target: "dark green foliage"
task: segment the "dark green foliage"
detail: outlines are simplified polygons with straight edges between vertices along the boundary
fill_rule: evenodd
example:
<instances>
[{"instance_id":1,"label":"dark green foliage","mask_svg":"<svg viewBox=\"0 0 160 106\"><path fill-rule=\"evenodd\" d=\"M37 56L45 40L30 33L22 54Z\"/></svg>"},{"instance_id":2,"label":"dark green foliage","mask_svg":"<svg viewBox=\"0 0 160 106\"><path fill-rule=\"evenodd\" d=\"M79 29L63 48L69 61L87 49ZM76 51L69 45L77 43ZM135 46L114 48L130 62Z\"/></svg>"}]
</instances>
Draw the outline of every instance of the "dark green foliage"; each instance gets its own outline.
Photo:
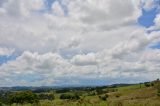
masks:
<instances>
[{"instance_id":1,"label":"dark green foliage","mask_svg":"<svg viewBox=\"0 0 160 106\"><path fill-rule=\"evenodd\" d=\"M33 89L33 93L39 93L48 92L50 90L46 88L39 88L34 90Z\"/></svg>"},{"instance_id":2,"label":"dark green foliage","mask_svg":"<svg viewBox=\"0 0 160 106\"><path fill-rule=\"evenodd\" d=\"M154 83L152 81L151 86L154 86Z\"/></svg>"},{"instance_id":3,"label":"dark green foliage","mask_svg":"<svg viewBox=\"0 0 160 106\"><path fill-rule=\"evenodd\" d=\"M4 106L3 105L0 101L0 106Z\"/></svg>"},{"instance_id":4,"label":"dark green foliage","mask_svg":"<svg viewBox=\"0 0 160 106\"><path fill-rule=\"evenodd\" d=\"M21 91L23 92L18 92L14 93L9 96L9 100L10 104L16 103L19 104L29 103L33 104L34 103L38 103L39 102L38 99L37 95L33 93L30 91Z\"/></svg>"},{"instance_id":5,"label":"dark green foliage","mask_svg":"<svg viewBox=\"0 0 160 106\"><path fill-rule=\"evenodd\" d=\"M95 96L96 94L96 92L92 91L91 92L87 91L88 96Z\"/></svg>"},{"instance_id":6,"label":"dark green foliage","mask_svg":"<svg viewBox=\"0 0 160 106\"><path fill-rule=\"evenodd\" d=\"M54 100L55 97L53 93L47 94L43 93L38 95L39 100L43 100L47 99L50 100Z\"/></svg>"},{"instance_id":7,"label":"dark green foliage","mask_svg":"<svg viewBox=\"0 0 160 106\"><path fill-rule=\"evenodd\" d=\"M158 91L157 95L160 96L160 83L158 86Z\"/></svg>"},{"instance_id":8,"label":"dark green foliage","mask_svg":"<svg viewBox=\"0 0 160 106\"><path fill-rule=\"evenodd\" d=\"M60 97L60 99L64 99L77 100L81 98L76 94L71 94L73 95L69 94L61 94Z\"/></svg>"},{"instance_id":9,"label":"dark green foliage","mask_svg":"<svg viewBox=\"0 0 160 106\"><path fill-rule=\"evenodd\" d=\"M151 86L150 82L146 82L143 84L147 87L150 87Z\"/></svg>"},{"instance_id":10,"label":"dark green foliage","mask_svg":"<svg viewBox=\"0 0 160 106\"><path fill-rule=\"evenodd\" d=\"M106 92L107 93L111 92L115 92L119 90L118 89L112 88L108 88Z\"/></svg>"},{"instance_id":11,"label":"dark green foliage","mask_svg":"<svg viewBox=\"0 0 160 106\"><path fill-rule=\"evenodd\" d=\"M157 96L160 96L160 80L158 79L154 81L154 85L157 90Z\"/></svg>"},{"instance_id":12,"label":"dark green foliage","mask_svg":"<svg viewBox=\"0 0 160 106\"><path fill-rule=\"evenodd\" d=\"M100 99L104 101L106 101L109 96L107 95L109 94L104 94L106 95L99 96Z\"/></svg>"},{"instance_id":13,"label":"dark green foliage","mask_svg":"<svg viewBox=\"0 0 160 106\"><path fill-rule=\"evenodd\" d=\"M39 88L34 88L34 90L31 88L30 90L34 93L46 93L54 90L52 89L54 88L48 87L37 87Z\"/></svg>"},{"instance_id":14,"label":"dark green foliage","mask_svg":"<svg viewBox=\"0 0 160 106\"><path fill-rule=\"evenodd\" d=\"M124 106L122 101L118 101L114 103L114 106Z\"/></svg>"},{"instance_id":15,"label":"dark green foliage","mask_svg":"<svg viewBox=\"0 0 160 106\"><path fill-rule=\"evenodd\" d=\"M104 91L103 89L96 89L97 96L98 95L102 95L100 94L108 93L108 91Z\"/></svg>"},{"instance_id":16,"label":"dark green foliage","mask_svg":"<svg viewBox=\"0 0 160 106\"><path fill-rule=\"evenodd\" d=\"M65 93L70 91L70 89L59 89L61 90L56 90L56 93Z\"/></svg>"},{"instance_id":17,"label":"dark green foliage","mask_svg":"<svg viewBox=\"0 0 160 106\"><path fill-rule=\"evenodd\" d=\"M11 93L12 92L6 91L0 91L0 100L2 103L9 104L9 96Z\"/></svg>"},{"instance_id":18,"label":"dark green foliage","mask_svg":"<svg viewBox=\"0 0 160 106\"><path fill-rule=\"evenodd\" d=\"M121 93L115 93L115 97L119 98L121 95Z\"/></svg>"},{"instance_id":19,"label":"dark green foliage","mask_svg":"<svg viewBox=\"0 0 160 106\"><path fill-rule=\"evenodd\" d=\"M157 95L158 96L160 97L160 92L158 92Z\"/></svg>"}]
</instances>

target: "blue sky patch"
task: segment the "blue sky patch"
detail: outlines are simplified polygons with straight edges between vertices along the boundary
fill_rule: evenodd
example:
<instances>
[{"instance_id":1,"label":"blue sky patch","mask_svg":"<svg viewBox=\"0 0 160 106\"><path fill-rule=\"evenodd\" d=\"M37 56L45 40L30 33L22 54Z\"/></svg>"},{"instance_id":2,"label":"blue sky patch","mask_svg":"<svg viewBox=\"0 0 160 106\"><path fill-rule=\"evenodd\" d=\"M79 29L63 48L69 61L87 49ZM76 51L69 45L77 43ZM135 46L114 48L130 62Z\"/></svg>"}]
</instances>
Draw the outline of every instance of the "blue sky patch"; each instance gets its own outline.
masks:
<instances>
[{"instance_id":1,"label":"blue sky patch","mask_svg":"<svg viewBox=\"0 0 160 106\"><path fill-rule=\"evenodd\" d=\"M158 13L157 8L153 8L155 9L150 9L152 10L147 11L143 9L142 10L142 15L140 18L139 16L138 23L143 26L148 28L149 27L154 25L154 20L157 14Z\"/></svg>"},{"instance_id":2,"label":"blue sky patch","mask_svg":"<svg viewBox=\"0 0 160 106\"><path fill-rule=\"evenodd\" d=\"M45 10L42 10L46 12L46 10L49 14L51 12L52 6L54 3L54 2L58 1L60 5L64 12L65 17L68 13L68 11L67 6L62 3L62 1L56 0L45 0L45 4L46 8Z\"/></svg>"},{"instance_id":3,"label":"blue sky patch","mask_svg":"<svg viewBox=\"0 0 160 106\"><path fill-rule=\"evenodd\" d=\"M15 60L17 56L0 56L0 65L9 61L14 60Z\"/></svg>"},{"instance_id":4,"label":"blue sky patch","mask_svg":"<svg viewBox=\"0 0 160 106\"><path fill-rule=\"evenodd\" d=\"M160 49L160 42L156 44L151 46L151 48L156 49Z\"/></svg>"},{"instance_id":5,"label":"blue sky patch","mask_svg":"<svg viewBox=\"0 0 160 106\"><path fill-rule=\"evenodd\" d=\"M52 4L57 0L45 0L45 3L47 10L51 10Z\"/></svg>"}]
</instances>

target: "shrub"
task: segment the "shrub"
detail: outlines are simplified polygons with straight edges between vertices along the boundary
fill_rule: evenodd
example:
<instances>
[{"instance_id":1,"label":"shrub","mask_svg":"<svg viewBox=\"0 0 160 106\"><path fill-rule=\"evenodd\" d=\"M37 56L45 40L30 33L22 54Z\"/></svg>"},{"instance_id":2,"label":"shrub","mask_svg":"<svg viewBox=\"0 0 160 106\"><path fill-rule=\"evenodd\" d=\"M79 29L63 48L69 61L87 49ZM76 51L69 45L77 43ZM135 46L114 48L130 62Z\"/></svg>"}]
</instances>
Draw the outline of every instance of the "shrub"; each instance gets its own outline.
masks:
<instances>
[{"instance_id":1,"label":"shrub","mask_svg":"<svg viewBox=\"0 0 160 106\"><path fill-rule=\"evenodd\" d=\"M158 96L160 96L160 89L158 89L157 97Z\"/></svg>"},{"instance_id":2,"label":"shrub","mask_svg":"<svg viewBox=\"0 0 160 106\"><path fill-rule=\"evenodd\" d=\"M122 101L119 101L115 102L114 106L123 106L123 105Z\"/></svg>"},{"instance_id":3,"label":"shrub","mask_svg":"<svg viewBox=\"0 0 160 106\"><path fill-rule=\"evenodd\" d=\"M104 101L106 101L109 96L107 95L109 94L104 94L106 95L99 96L100 99Z\"/></svg>"},{"instance_id":4,"label":"shrub","mask_svg":"<svg viewBox=\"0 0 160 106\"><path fill-rule=\"evenodd\" d=\"M151 86L150 82L146 82L143 84L147 87L150 87Z\"/></svg>"},{"instance_id":5,"label":"shrub","mask_svg":"<svg viewBox=\"0 0 160 106\"><path fill-rule=\"evenodd\" d=\"M11 92L6 91L8 92L2 91L0 91L0 101L2 102L0 104L5 103L3 104L9 104L9 103L8 97L9 99L8 95L9 96ZM2 105L0 105L0 106L1 106Z\"/></svg>"},{"instance_id":6,"label":"shrub","mask_svg":"<svg viewBox=\"0 0 160 106\"><path fill-rule=\"evenodd\" d=\"M77 100L81 98L76 94L70 95L72 94L61 94L60 97L60 99L64 99Z\"/></svg>"},{"instance_id":7,"label":"shrub","mask_svg":"<svg viewBox=\"0 0 160 106\"><path fill-rule=\"evenodd\" d=\"M88 90L87 95L90 96L95 96L96 94L96 92L94 91L89 92Z\"/></svg>"},{"instance_id":8,"label":"shrub","mask_svg":"<svg viewBox=\"0 0 160 106\"><path fill-rule=\"evenodd\" d=\"M42 93L43 94L39 94L38 97L39 100L43 100L47 99L50 100L54 100L55 97L53 93L48 94Z\"/></svg>"},{"instance_id":9,"label":"shrub","mask_svg":"<svg viewBox=\"0 0 160 106\"><path fill-rule=\"evenodd\" d=\"M103 94L108 93L108 90L106 90L106 91L100 88L97 88L96 91L97 95L99 95Z\"/></svg>"},{"instance_id":10,"label":"shrub","mask_svg":"<svg viewBox=\"0 0 160 106\"><path fill-rule=\"evenodd\" d=\"M59 89L61 90L56 90L56 93L65 93L71 91L68 89Z\"/></svg>"},{"instance_id":11,"label":"shrub","mask_svg":"<svg viewBox=\"0 0 160 106\"><path fill-rule=\"evenodd\" d=\"M152 81L151 86L154 86L154 83Z\"/></svg>"},{"instance_id":12,"label":"shrub","mask_svg":"<svg viewBox=\"0 0 160 106\"><path fill-rule=\"evenodd\" d=\"M115 93L115 97L119 98L121 95L120 93Z\"/></svg>"},{"instance_id":13,"label":"shrub","mask_svg":"<svg viewBox=\"0 0 160 106\"><path fill-rule=\"evenodd\" d=\"M9 100L10 104L16 103L19 104L29 103L33 104L34 103L38 103L39 102L38 99L37 95L33 93L30 91L21 91L23 92L18 92L14 93L9 96Z\"/></svg>"},{"instance_id":14,"label":"shrub","mask_svg":"<svg viewBox=\"0 0 160 106\"><path fill-rule=\"evenodd\" d=\"M160 95L160 83L159 78L156 83L156 87L158 91L157 94L159 97Z\"/></svg>"},{"instance_id":15,"label":"shrub","mask_svg":"<svg viewBox=\"0 0 160 106\"><path fill-rule=\"evenodd\" d=\"M0 101L0 106L4 106L3 105Z\"/></svg>"}]
</instances>

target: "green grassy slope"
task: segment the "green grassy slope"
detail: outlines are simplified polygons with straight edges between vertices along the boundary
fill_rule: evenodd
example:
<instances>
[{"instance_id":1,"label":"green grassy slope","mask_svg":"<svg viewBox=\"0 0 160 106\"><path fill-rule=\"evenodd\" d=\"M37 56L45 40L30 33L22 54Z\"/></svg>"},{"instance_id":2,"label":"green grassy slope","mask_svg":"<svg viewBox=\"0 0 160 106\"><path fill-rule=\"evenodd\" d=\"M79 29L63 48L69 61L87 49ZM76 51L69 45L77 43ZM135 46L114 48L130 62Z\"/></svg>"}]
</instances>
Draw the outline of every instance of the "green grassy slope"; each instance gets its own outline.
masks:
<instances>
[{"instance_id":1,"label":"green grassy slope","mask_svg":"<svg viewBox=\"0 0 160 106\"><path fill-rule=\"evenodd\" d=\"M144 86L143 84L140 88L140 85L134 85L132 86L122 87L118 88L118 91L110 94L110 97L108 98L108 102L117 103L121 104L125 106L160 106L160 99L157 95L157 89L153 87L144 87Z\"/></svg>"},{"instance_id":2,"label":"green grassy slope","mask_svg":"<svg viewBox=\"0 0 160 106\"><path fill-rule=\"evenodd\" d=\"M140 86L139 84L130 86L123 87L119 87L117 92L109 93L108 92L109 98L105 101L99 99L99 95L91 96L81 96L81 100L73 101L75 100L62 100L58 99L58 96L53 102L45 101L41 102L42 105L45 106L160 106L160 99L157 95L157 89L153 87L146 87L143 85ZM47 102L47 105L46 104Z\"/></svg>"},{"instance_id":3,"label":"green grassy slope","mask_svg":"<svg viewBox=\"0 0 160 106\"><path fill-rule=\"evenodd\" d=\"M39 106L160 106L160 97L157 96L157 90L156 88L152 86L150 87L146 87L143 85L140 86L138 83L137 85L133 85L124 87L117 87L118 91L114 92L107 93L109 96L107 100L102 100L98 97L102 95L97 95L91 96L82 95L80 100L60 100L59 97L60 94L55 94L56 99L52 101L44 100L40 102ZM22 105L25 106L31 106L33 105L25 104L27 105ZM74 92L66 92L69 93L69 94ZM105 94L101 94L103 95ZM14 106L16 106L15 104ZM35 106L37 106L36 104Z\"/></svg>"}]
</instances>

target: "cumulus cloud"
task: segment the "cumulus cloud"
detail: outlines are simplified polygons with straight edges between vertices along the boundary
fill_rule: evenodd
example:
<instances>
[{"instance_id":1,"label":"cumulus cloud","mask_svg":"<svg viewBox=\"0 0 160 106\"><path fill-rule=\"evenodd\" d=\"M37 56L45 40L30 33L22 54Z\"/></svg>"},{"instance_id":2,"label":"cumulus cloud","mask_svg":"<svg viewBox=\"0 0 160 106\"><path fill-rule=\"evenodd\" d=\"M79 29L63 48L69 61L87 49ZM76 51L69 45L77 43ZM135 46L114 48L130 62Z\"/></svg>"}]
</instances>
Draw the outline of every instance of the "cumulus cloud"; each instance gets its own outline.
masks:
<instances>
[{"instance_id":1,"label":"cumulus cloud","mask_svg":"<svg viewBox=\"0 0 160 106\"><path fill-rule=\"evenodd\" d=\"M62 57L55 53L49 53L43 54L41 55L37 53L34 53L28 52L27 51L25 52L15 60L2 65L0 68L0 70L4 70L0 72L1 73L1 77L7 77L10 79L21 82L24 81L29 84L30 81L35 82L40 81L45 79L46 81L44 82L46 82L52 78L53 83L54 81L54 77L58 77L58 75L64 71L63 69L68 64Z\"/></svg>"},{"instance_id":2,"label":"cumulus cloud","mask_svg":"<svg viewBox=\"0 0 160 106\"><path fill-rule=\"evenodd\" d=\"M160 14L158 14L155 19L154 21L157 27L160 27Z\"/></svg>"},{"instance_id":3,"label":"cumulus cloud","mask_svg":"<svg viewBox=\"0 0 160 106\"><path fill-rule=\"evenodd\" d=\"M74 1L68 3L69 15L74 18L79 20L88 25L92 25L94 27L99 27L105 29L109 29L113 27L115 27L114 28L119 26L126 25L133 23L136 23L136 19L141 15L141 11L138 8L137 3L133 3L131 0L127 0L124 2L120 0L115 1L111 0L94 1L88 0L84 0L83 2L78 0L72 0Z\"/></svg>"},{"instance_id":4,"label":"cumulus cloud","mask_svg":"<svg viewBox=\"0 0 160 106\"><path fill-rule=\"evenodd\" d=\"M52 10L53 14L60 16L64 16L64 11L61 6L59 2L57 1L55 1L52 6Z\"/></svg>"},{"instance_id":5,"label":"cumulus cloud","mask_svg":"<svg viewBox=\"0 0 160 106\"><path fill-rule=\"evenodd\" d=\"M154 21L154 23L155 25L148 28L147 30L150 31L154 31L158 30L156 31L160 30L160 14L158 13L155 18Z\"/></svg>"},{"instance_id":6,"label":"cumulus cloud","mask_svg":"<svg viewBox=\"0 0 160 106\"><path fill-rule=\"evenodd\" d=\"M15 51L15 49L7 48L0 48L0 56L11 56Z\"/></svg>"},{"instance_id":7,"label":"cumulus cloud","mask_svg":"<svg viewBox=\"0 0 160 106\"><path fill-rule=\"evenodd\" d=\"M16 17L21 16L29 16L33 10L38 10L42 9L44 5L43 0L29 0L25 1L17 0L8 0L7 2L3 3L3 6L9 15L14 16L18 16Z\"/></svg>"},{"instance_id":8,"label":"cumulus cloud","mask_svg":"<svg viewBox=\"0 0 160 106\"><path fill-rule=\"evenodd\" d=\"M155 0L142 0L143 4L143 8L148 11L156 7L156 3Z\"/></svg>"},{"instance_id":9,"label":"cumulus cloud","mask_svg":"<svg viewBox=\"0 0 160 106\"><path fill-rule=\"evenodd\" d=\"M0 49L0 56L12 56L15 51L18 55L15 60L11 60L0 65L0 76L1 74L0 82L2 82L0 86L29 85L39 86L40 85L57 85L74 84L81 85L94 84L102 82L105 84L125 82L126 81L133 82L145 80L151 80L159 76L158 71L160 68L159 61L159 49L155 49L151 48L152 45L157 44L160 40L159 31L153 31L149 33L148 32L151 28L145 29L147 28L142 27L137 23L138 17L142 15L142 8L148 9L152 8L152 2L147 2L141 7L141 1L129 0L124 1L120 0L115 1L113 0L66 0L56 1L51 4L51 7L46 7L45 1L41 0L29 0L25 1L19 0L0 0L0 46L5 47ZM152 29L159 26L159 14L155 19L155 25ZM9 49L14 48L16 49Z\"/></svg>"},{"instance_id":10,"label":"cumulus cloud","mask_svg":"<svg viewBox=\"0 0 160 106\"><path fill-rule=\"evenodd\" d=\"M72 63L80 66L91 65L96 65L98 62L94 53L90 53L86 55L77 55L73 57L71 61Z\"/></svg>"}]
</instances>

